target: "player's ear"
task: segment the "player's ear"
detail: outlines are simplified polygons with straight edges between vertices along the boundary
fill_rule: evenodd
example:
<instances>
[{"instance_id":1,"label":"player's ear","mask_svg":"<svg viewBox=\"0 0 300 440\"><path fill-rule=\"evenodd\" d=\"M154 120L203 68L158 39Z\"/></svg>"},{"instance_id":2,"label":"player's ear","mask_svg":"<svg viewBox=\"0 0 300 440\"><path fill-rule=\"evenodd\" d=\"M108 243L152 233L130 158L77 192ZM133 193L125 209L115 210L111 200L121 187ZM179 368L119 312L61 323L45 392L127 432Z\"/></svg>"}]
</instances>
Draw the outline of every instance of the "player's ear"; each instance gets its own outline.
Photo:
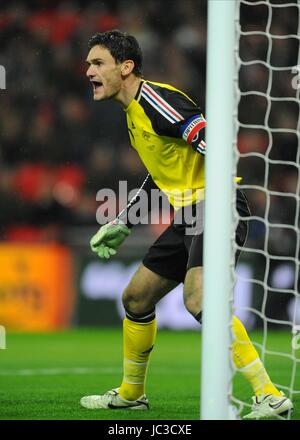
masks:
<instances>
[{"instance_id":1,"label":"player's ear","mask_svg":"<svg viewBox=\"0 0 300 440\"><path fill-rule=\"evenodd\" d=\"M121 74L124 76L128 76L133 71L134 67L135 66L133 61L131 60L126 60L122 63L121 70Z\"/></svg>"}]
</instances>

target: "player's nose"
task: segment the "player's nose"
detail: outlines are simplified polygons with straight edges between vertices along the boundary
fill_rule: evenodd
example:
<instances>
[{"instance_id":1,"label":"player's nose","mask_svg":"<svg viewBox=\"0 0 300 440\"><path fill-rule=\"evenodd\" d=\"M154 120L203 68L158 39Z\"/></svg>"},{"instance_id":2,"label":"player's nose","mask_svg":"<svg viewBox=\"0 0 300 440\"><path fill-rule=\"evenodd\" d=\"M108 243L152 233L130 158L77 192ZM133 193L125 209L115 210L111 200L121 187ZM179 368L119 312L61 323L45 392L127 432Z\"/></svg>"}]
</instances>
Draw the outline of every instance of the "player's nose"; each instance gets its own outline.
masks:
<instances>
[{"instance_id":1,"label":"player's nose","mask_svg":"<svg viewBox=\"0 0 300 440\"><path fill-rule=\"evenodd\" d=\"M93 67L91 64L87 70L86 75L86 76L91 79L95 74L94 69L93 71Z\"/></svg>"}]
</instances>

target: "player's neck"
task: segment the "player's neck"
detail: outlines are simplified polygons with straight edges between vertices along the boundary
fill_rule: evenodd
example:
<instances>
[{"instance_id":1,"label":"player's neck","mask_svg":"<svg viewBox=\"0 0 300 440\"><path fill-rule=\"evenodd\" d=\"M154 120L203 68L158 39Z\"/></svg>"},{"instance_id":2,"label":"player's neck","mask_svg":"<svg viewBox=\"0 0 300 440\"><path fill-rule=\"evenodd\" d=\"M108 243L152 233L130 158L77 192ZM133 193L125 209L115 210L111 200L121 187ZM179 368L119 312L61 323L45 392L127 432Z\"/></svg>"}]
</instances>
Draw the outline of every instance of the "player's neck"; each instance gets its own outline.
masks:
<instances>
[{"instance_id":1,"label":"player's neck","mask_svg":"<svg viewBox=\"0 0 300 440\"><path fill-rule=\"evenodd\" d=\"M127 78L123 81L122 87L118 94L115 96L115 100L116 100L121 103L121 105L125 108L127 108L135 97L138 91L140 84L142 80L140 77L136 77L135 75L132 75Z\"/></svg>"}]
</instances>

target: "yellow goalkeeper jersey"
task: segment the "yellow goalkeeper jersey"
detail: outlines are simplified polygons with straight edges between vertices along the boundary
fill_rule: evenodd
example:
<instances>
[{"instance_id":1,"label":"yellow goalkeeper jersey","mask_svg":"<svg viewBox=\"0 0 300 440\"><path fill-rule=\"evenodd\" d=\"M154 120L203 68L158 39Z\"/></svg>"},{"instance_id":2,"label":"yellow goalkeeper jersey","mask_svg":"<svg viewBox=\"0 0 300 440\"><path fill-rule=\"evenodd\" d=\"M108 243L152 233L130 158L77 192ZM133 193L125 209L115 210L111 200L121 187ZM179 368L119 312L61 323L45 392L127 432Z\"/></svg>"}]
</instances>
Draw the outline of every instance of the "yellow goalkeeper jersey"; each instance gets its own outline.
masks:
<instances>
[{"instance_id":1,"label":"yellow goalkeeper jersey","mask_svg":"<svg viewBox=\"0 0 300 440\"><path fill-rule=\"evenodd\" d=\"M169 85L142 80L138 92L134 99L125 110L131 144L136 150L156 185L164 192L175 209L195 203L204 198L204 165L205 143L204 139L206 122L200 108L185 94L179 90Z\"/></svg>"}]
</instances>

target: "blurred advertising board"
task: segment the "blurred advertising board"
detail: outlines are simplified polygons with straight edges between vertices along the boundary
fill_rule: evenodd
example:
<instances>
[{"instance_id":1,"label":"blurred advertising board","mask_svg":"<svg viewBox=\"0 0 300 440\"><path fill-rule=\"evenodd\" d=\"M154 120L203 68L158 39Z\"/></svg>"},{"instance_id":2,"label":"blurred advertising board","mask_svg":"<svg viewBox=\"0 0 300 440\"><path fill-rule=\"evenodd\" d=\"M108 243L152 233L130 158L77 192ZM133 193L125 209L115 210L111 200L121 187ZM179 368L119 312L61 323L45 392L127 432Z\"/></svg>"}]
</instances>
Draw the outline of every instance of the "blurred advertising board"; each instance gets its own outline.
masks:
<instances>
[{"instance_id":1,"label":"blurred advertising board","mask_svg":"<svg viewBox=\"0 0 300 440\"><path fill-rule=\"evenodd\" d=\"M72 326L92 326L96 327L115 326L121 327L124 314L122 302L122 293L141 262L141 252L133 252L130 256L122 254L108 261L98 259L85 249L72 249L56 244L47 245L0 244L0 325L9 330L26 331L49 331L63 329ZM300 324L300 305L295 309L295 299L293 294L287 293L287 289L292 289L295 282L295 269L292 264L280 263L270 266L270 275L268 285L263 283L265 268L263 262L248 258L241 258L237 267L234 306L236 315L240 317L248 329L263 326L263 319L291 320L294 315L296 322ZM198 323L185 309L183 301L183 284L174 289L156 305L157 323L160 328L183 329L199 329ZM254 281L260 279L260 283ZM278 289L282 290L279 295Z\"/></svg>"},{"instance_id":2,"label":"blurred advertising board","mask_svg":"<svg viewBox=\"0 0 300 440\"><path fill-rule=\"evenodd\" d=\"M66 328L70 325L75 304L75 297L73 263L72 255L68 248L55 244L11 244L0 244L0 324L7 329L21 331L47 331Z\"/></svg>"},{"instance_id":3,"label":"blurred advertising board","mask_svg":"<svg viewBox=\"0 0 300 440\"><path fill-rule=\"evenodd\" d=\"M131 278L142 261L138 259L120 258L116 257L108 261L88 257L81 259L81 264L78 275L78 297L76 323L82 326L121 326L124 315L124 309L122 303L122 293L129 283ZM182 284L174 289L159 302L156 307L156 314L158 327L162 328L179 329L199 329L199 325L193 317L186 311L183 301L183 286Z\"/></svg>"},{"instance_id":4,"label":"blurred advertising board","mask_svg":"<svg viewBox=\"0 0 300 440\"><path fill-rule=\"evenodd\" d=\"M243 322L248 330L262 326L265 319L277 319L276 329L281 322L292 320L295 312L294 305L295 299L293 294L285 294L284 291L291 288L294 284L295 270L292 264L281 263L270 266L270 278L269 285L263 286L262 282L253 282L257 280L264 280L264 265L262 260L241 258L236 269L236 276L234 302L234 312ZM122 293L141 262L141 259L115 258L108 261L81 256L81 260L78 266L78 299L76 317L76 324L83 326L121 326L121 322L124 316L124 311L122 303ZM157 327L175 329L199 329L199 325L193 317L186 311L183 301L183 285L180 284L161 300L156 307ZM300 324L300 302L296 311L296 322ZM278 289L283 289L283 293L278 293ZM270 328L272 323L268 322Z\"/></svg>"}]
</instances>

